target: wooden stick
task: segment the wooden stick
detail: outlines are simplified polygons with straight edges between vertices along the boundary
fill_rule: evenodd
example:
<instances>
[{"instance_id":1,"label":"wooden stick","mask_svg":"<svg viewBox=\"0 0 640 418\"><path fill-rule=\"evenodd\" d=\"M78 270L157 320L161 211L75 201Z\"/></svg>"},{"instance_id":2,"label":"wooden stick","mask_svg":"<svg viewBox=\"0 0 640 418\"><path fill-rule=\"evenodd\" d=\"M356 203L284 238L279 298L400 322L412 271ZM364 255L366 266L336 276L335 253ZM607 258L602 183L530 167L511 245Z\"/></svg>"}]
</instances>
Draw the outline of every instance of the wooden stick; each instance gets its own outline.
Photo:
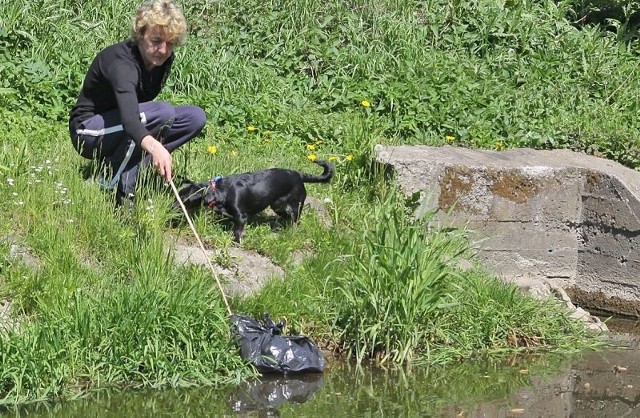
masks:
<instances>
[{"instance_id":1,"label":"wooden stick","mask_svg":"<svg viewBox=\"0 0 640 418\"><path fill-rule=\"evenodd\" d=\"M204 255L208 265L215 279L223 299L223 301L230 316L233 315L221 284L218 277L201 240L193 224L186 208L173 181L169 181L169 182L176 198L181 207L191 229L195 236Z\"/></svg>"}]
</instances>

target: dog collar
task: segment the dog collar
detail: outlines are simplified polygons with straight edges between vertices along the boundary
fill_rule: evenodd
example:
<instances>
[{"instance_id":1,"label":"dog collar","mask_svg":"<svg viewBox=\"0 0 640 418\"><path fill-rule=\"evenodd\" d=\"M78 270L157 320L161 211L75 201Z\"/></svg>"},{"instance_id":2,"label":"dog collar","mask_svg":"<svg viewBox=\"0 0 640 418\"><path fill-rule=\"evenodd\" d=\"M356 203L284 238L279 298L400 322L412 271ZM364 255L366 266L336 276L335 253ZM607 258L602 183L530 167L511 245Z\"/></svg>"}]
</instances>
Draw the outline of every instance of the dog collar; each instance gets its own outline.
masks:
<instances>
[{"instance_id":1,"label":"dog collar","mask_svg":"<svg viewBox=\"0 0 640 418\"><path fill-rule=\"evenodd\" d=\"M210 186L211 190L216 190L219 184L222 179L222 176L216 176L212 181L211 179ZM212 200L208 205L209 208L212 208L216 206L216 201L214 200Z\"/></svg>"},{"instance_id":2,"label":"dog collar","mask_svg":"<svg viewBox=\"0 0 640 418\"><path fill-rule=\"evenodd\" d=\"M215 190L221 181L223 177L219 175L212 180L211 179L210 185L213 190Z\"/></svg>"}]
</instances>

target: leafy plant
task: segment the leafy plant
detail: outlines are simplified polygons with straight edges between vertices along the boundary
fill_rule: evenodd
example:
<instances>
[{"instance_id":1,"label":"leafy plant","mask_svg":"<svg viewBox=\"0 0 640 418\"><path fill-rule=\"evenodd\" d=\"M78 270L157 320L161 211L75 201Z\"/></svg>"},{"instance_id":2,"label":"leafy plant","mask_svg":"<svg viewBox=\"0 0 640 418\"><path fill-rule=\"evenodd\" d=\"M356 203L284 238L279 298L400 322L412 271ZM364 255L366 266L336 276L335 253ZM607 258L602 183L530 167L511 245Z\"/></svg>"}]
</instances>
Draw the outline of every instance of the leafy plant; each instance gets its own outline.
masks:
<instances>
[{"instance_id":1,"label":"leafy plant","mask_svg":"<svg viewBox=\"0 0 640 418\"><path fill-rule=\"evenodd\" d=\"M344 273L335 279L336 295L339 305L335 307L337 314L336 324L343 332L342 336L349 349L359 362L368 357L376 357L381 363L390 360L397 363L406 362L417 356L419 351L428 351L428 343L426 337L430 332L431 319L437 310L443 307L452 282L463 280L455 271L453 263L463 255L466 249L461 235L429 228L429 219L410 220L406 213L394 203L396 199L390 199L377 204L361 239L362 245L350 261Z\"/></svg>"}]
</instances>

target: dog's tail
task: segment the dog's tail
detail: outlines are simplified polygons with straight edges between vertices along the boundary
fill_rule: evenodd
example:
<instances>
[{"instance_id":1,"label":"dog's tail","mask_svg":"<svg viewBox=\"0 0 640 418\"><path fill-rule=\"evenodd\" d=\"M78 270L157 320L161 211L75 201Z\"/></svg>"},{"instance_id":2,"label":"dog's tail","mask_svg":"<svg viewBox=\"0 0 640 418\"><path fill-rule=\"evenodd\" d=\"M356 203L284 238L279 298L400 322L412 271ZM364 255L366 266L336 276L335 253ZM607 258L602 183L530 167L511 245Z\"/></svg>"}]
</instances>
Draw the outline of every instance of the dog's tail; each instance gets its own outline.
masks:
<instances>
[{"instance_id":1,"label":"dog's tail","mask_svg":"<svg viewBox=\"0 0 640 418\"><path fill-rule=\"evenodd\" d=\"M315 163L323 167L325 169L321 175L314 175L303 173L301 173L302 178L303 182L310 183L326 183L330 181L334 174L334 170L333 166L326 161L322 160L316 160Z\"/></svg>"}]
</instances>

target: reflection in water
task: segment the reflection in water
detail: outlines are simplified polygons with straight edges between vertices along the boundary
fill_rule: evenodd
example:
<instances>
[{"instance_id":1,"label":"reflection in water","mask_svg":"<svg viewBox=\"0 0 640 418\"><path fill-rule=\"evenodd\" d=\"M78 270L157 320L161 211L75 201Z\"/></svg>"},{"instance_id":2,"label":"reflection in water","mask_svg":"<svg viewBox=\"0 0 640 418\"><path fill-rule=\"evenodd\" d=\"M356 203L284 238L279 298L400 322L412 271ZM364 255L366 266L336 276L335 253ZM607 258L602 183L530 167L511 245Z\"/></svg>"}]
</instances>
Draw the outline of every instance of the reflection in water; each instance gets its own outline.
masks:
<instances>
[{"instance_id":1,"label":"reflection in water","mask_svg":"<svg viewBox=\"0 0 640 418\"><path fill-rule=\"evenodd\" d=\"M324 377L322 373L310 373L306 374L298 374L286 376L278 375L266 375L258 379L250 381L239 386L235 393L230 399L230 403L232 411L237 412L245 412L256 411L271 412L276 411L278 407L287 402L299 404L303 403L309 400L311 396L323 386Z\"/></svg>"},{"instance_id":2,"label":"reflection in water","mask_svg":"<svg viewBox=\"0 0 640 418\"><path fill-rule=\"evenodd\" d=\"M371 367L357 367L350 363L330 362L324 373L288 376L267 376L228 390L201 389L133 392L100 392L90 399L52 405L41 405L10 412L6 416L59 417L172 417L307 416L330 417L391 416L465 417L469 418L492 417L567 417L640 416L640 358L636 347L626 349L606 350L599 352L586 352L573 356L544 355L533 357L510 357L499 361L478 359L449 367L421 367L387 370Z\"/></svg>"},{"instance_id":3,"label":"reflection in water","mask_svg":"<svg viewBox=\"0 0 640 418\"><path fill-rule=\"evenodd\" d=\"M297 414L304 416L317 410L318 416L330 416L342 411L347 411L347 416L455 416L462 412L464 417L468 417L471 406L496 399L506 398L511 394L531 385L532 376L548 376L566 368L570 359L566 357L546 355L533 357L510 357L499 360L479 359L448 367L422 367L386 370L369 367L358 367L348 364L338 364L331 368L322 393L302 407L293 409L286 405L282 407L283 415L289 416Z\"/></svg>"},{"instance_id":4,"label":"reflection in water","mask_svg":"<svg viewBox=\"0 0 640 418\"><path fill-rule=\"evenodd\" d=\"M141 418L162 416L167 417L255 416L364 416L374 414L378 416L434 416L450 405L477 403L507 396L517 390L530 384L530 376L519 372L524 368L539 376L558 370L568 359L547 355L546 356L522 358L516 357L500 360L478 360L451 367L422 367L386 370L372 367L360 367L344 362L333 362L327 365L324 373L284 376L266 376L231 390L198 389L157 391L102 392L89 399L53 405L41 405L16 411L18 416L49 417L130 417Z\"/></svg>"}]
</instances>

